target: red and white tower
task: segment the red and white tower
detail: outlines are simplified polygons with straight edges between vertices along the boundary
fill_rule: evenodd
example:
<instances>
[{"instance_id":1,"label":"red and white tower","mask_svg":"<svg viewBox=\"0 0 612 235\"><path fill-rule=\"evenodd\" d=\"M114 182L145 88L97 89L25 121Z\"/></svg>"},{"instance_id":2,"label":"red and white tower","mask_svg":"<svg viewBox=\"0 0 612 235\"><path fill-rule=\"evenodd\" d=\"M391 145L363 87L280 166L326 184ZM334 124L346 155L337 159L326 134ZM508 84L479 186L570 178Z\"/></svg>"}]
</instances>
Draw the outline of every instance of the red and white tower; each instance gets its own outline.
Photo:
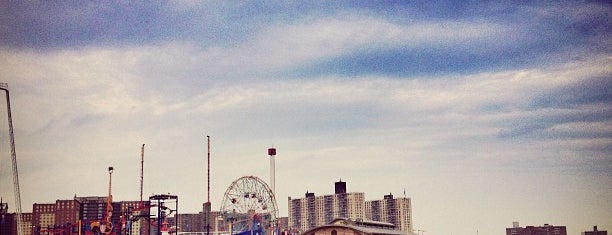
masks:
<instances>
[{"instance_id":1,"label":"red and white tower","mask_svg":"<svg viewBox=\"0 0 612 235\"><path fill-rule=\"evenodd\" d=\"M270 185L274 198L276 197L275 192L275 161L276 149L272 147L268 149L268 154L270 157Z\"/></svg>"}]
</instances>

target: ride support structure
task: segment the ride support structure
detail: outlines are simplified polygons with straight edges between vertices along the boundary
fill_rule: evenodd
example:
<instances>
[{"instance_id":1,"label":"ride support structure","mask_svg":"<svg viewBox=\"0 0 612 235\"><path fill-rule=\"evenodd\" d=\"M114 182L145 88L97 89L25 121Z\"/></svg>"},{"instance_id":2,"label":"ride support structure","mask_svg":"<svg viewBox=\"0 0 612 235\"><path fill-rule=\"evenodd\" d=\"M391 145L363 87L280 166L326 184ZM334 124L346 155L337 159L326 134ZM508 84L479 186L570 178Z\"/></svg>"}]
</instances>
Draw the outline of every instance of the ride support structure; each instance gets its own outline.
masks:
<instances>
[{"instance_id":1,"label":"ride support structure","mask_svg":"<svg viewBox=\"0 0 612 235\"><path fill-rule=\"evenodd\" d=\"M9 91L7 83L0 83L0 90L5 91L6 95L7 108L10 140L12 167L13 180L14 192L15 203L16 213L17 231L17 235L25 235L22 227L23 223L22 218L22 211L20 193L17 162L16 157L15 142L12 120Z\"/></svg>"}]
</instances>

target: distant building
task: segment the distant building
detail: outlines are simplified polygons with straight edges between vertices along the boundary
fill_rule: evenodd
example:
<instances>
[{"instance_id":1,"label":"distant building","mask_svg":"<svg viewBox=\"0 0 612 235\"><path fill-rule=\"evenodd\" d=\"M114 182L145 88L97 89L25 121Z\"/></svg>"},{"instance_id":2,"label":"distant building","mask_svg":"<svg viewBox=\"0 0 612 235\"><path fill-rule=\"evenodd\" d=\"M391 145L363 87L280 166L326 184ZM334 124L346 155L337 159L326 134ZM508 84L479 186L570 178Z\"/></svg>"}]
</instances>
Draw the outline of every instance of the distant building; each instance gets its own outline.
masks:
<instances>
[{"instance_id":1,"label":"distant building","mask_svg":"<svg viewBox=\"0 0 612 235\"><path fill-rule=\"evenodd\" d=\"M311 192L306 192L305 198L293 199L289 197L289 210L288 227L291 233L296 233L305 231L316 227L325 225L339 218L354 221L364 221L368 220L389 223L393 225L395 229L410 233L413 231L412 220L411 199L406 197L394 198L392 194L385 195L382 200L365 201L363 192L357 192L347 193L346 186L346 182L335 182L335 195L330 195L316 196Z\"/></svg>"},{"instance_id":2,"label":"distant building","mask_svg":"<svg viewBox=\"0 0 612 235\"><path fill-rule=\"evenodd\" d=\"M396 226L390 223L381 222L365 220L357 221L346 219L336 219L330 222L330 223L312 228L304 232L303 235L329 234L332 235L345 235L349 234L354 235L409 235L413 234L406 231L396 229Z\"/></svg>"},{"instance_id":3,"label":"distant building","mask_svg":"<svg viewBox=\"0 0 612 235\"><path fill-rule=\"evenodd\" d=\"M106 213L106 197L88 196L90 197L75 197L73 198L81 204L81 215L80 219L86 221L103 220Z\"/></svg>"},{"instance_id":4,"label":"distant building","mask_svg":"<svg viewBox=\"0 0 612 235\"><path fill-rule=\"evenodd\" d=\"M75 224L79 221L80 217L80 208L81 204L76 200L57 200L55 204L55 220L53 224L58 225L62 225Z\"/></svg>"},{"instance_id":5,"label":"distant building","mask_svg":"<svg viewBox=\"0 0 612 235\"><path fill-rule=\"evenodd\" d=\"M306 192L305 197L297 199L288 198L289 205L288 228L293 233L304 231L330 223L336 218L344 218L352 220L363 220L365 217L364 211L365 201L363 192L355 192L347 193L346 188L346 182L339 181L335 183L335 194L331 195L315 196L314 193Z\"/></svg>"},{"instance_id":6,"label":"distant building","mask_svg":"<svg viewBox=\"0 0 612 235\"><path fill-rule=\"evenodd\" d=\"M279 231L289 231L288 221L288 217L279 217L278 219L277 217L278 223Z\"/></svg>"},{"instance_id":7,"label":"distant building","mask_svg":"<svg viewBox=\"0 0 612 235\"><path fill-rule=\"evenodd\" d=\"M212 233L215 231L219 232L220 233L227 233L228 228L224 228L221 223L220 220L221 212L219 211L211 211L210 218L209 224L210 222L210 233Z\"/></svg>"},{"instance_id":8,"label":"distant building","mask_svg":"<svg viewBox=\"0 0 612 235\"><path fill-rule=\"evenodd\" d=\"M17 228L16 213L4 213L0 212L0 234L15 235L17 234ZM32 234L32 225L31 223L32 213L21 213L22 220L21 231L27 235Z\"/></svg>"},{"instance_id":9,"label":"distant building","mask_svg":"<svg viewBox=\"0 0 612 235\"><path fill-rule=\"evenodd\" d=\"M32 234L33 230L32 221L32 213L21 213L22 219L21 231L25 232L23 233L26 234Z\"/></svg>"},{"instance_id":10,"label":"distant building","mask_svg":"<svg viewBox=\"0 0 612 235\"><path fill-rule=\"evenodd\" d=\"M582 232L582 235L608 235L607 231L605 230L601 231L603 230L598 230L597 226L594 226L593 229L593 231L586 231Z\"/></svg>"},{"instance_id":11,"label":"distant building","mask_svg":"<svg viewBox=\"0 0 612 235\"><path fill-rule=\"evenodd\" d=\"M221 214L219 211L209 211L207 216L205 210L196 214L178 214L178 222L179 232L201 232L206 233L207 225L206 218L210 219L207 224L211 226L208 229L210 234L219 233L227 233L228 228L224 228L220 222L219 218ZM168 217L167 222L171 225L176 217ZM206 210L206 208L203 209Z\"/></svg>"},{"instance_id":12,"label":"distant building","mask_svg":"<svg viewBox=\"0 0 612 235\"><path fill-rule=\"evenodd\" d=\"M66 234L72 231L78 230L77 228L80 215L80 203L75 200L56 200L56 203L41 203L43 204L36 203L32 205L31 221L30 225L33 234Z\"/></svg>"},{"instance_id":13,"label":"distant building","mask_svg":"<svg viewBox=\"0 0 612 235\"><path fill-rule=\"evenodd\" d=\"M528 226L523 228L519 226L518 222L514 222L512 228L506 228L506 235L567 235L566 226L556 226L545 224L542 226Z\"/></svg>"},{"instance_id":14,"label":"distant building","mask_svg":"<svg viewBox=\"0 0 612 235\"><path fill-rule=\"evenodd\" d=\"M411 202L410 198L405 197L399 198L394 198L392 194L384 196L382 200L366 201L365 204L365 218L370 220L390 223L396 226L397 229L407 231L413 231L412 221L412 217Z\"/></svg>"},{"instance_id":15,"label":"distant building","mask_svg":"<svg viewBox=\"0 0 612 235\"><path fill-rule=\"evenodd\" d=\"M200 213L196 214L179 214L178 217L178 223L179 231L182 232L204 232L206 231L203 218L203 213ZM215 230L210 230L213 231Z\"/></svg>"},{"instance_id":16,"label":"distant building","mask_svg":"<svg viewBox=\"0 0 612 235\"><path fill-rule=\"evenodd\" d=\"M8 213L8 203L4 203L0 201L0 234L13 234L13 231L16 231L16 225L15 214L11 213Z\"/></svg>"},{"instance_id":17,"label":"distant building","mask_svg":"<svg viewBox=\"0 0 612 235\"><path fill-rule=\"evenodd\" d=\"M149 210L150 206L150 201L123 201L119 202L120 208L120 215L124 216L129 215L130 220L125 220L125 234L132 235L149 234L149 228L147 219L150 212ZM115 211L112 213L115 214L119 212Z\"/></svg>"},{"instance_id":18,"label":"distant building","mask_svg":"<svg viewBox=\"0 0 612 235\"><path fill-rule=\"evenodd\" d=\"M46 228L53 227L54 224L55 226L55 203L35 204L37 203L33 204L32 215L32 225L39 229L42 228Z\"/></svg>"}]
</instances>

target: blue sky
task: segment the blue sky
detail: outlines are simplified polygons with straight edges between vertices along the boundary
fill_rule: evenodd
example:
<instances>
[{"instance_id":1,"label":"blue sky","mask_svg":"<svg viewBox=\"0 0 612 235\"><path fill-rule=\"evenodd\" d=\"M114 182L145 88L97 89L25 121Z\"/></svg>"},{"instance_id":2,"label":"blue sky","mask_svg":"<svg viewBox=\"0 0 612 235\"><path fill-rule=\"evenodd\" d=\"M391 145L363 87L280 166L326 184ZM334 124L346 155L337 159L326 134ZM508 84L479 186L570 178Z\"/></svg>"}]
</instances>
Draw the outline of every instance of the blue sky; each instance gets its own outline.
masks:
<instances>
[{"instance_id":1,"label":"blue sky","mask_svg":"<svg viewBox=\"0 0 612 235\"><path fill-rule=\"evenodd\" d=\"M0 80L10 86L24 212L32 210L29 205L74 197L106 194L107 166L115 166L113 195L116 200L138 200L139 193L140 145L146 144L144 194L172 193L180 196L182 212L198 212L206 196L206 134L212 138L212 208L219 207L225 190L233 180L245 175L256 175L267 181L269 166L266 149L273 145L278 149L276 189L281 216L286 216L287 197L302 197L307 190L318 195L332 194L334 180L348 181L348 191L364 192L368 201L390 193L412 197L414 227L432 234L498 234L518 220L522 225L565 224L572 235L596 226L612 231L612 118L611 4L601 1L574 1L511 3L456 1L287 2L173 1L139 3L127 2L63 2L0 2ZM5 201L13 202L7 124L0 130L0 194Z\"/></svg>"}]
</instances>

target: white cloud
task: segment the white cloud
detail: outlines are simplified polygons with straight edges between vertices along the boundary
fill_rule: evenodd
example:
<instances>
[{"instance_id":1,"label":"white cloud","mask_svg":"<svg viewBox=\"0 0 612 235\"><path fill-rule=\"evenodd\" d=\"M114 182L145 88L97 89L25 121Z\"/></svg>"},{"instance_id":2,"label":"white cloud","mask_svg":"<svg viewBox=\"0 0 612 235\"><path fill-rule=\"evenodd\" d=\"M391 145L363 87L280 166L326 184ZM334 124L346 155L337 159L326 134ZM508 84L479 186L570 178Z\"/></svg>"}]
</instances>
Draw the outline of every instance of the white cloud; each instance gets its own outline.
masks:
<instances>
[{"instance_id":1,"label":"white cloud","mask_svg":"<svg viewBox=\"0 0 612 235\"><path fill-rule=\"evenodd\" d=\"M317 54L309 55L280 50L267 55L263 51L252 53L230 48L202 49L190 44L173 43L168 45L113 49L89 48L83 51L63 51L40 54L32 52L2 52L1 57L9 64L0 71L9 78L17 122L23 191L25 204L55 200L58 194L48 192L55 189L66 195L78 190L78 194L104 194L103 187L91 183L104 177L105 167L111 164L117 168L116 199L133 200L136 194L139 145L147 143L146 194L176 192L184 199L185 211L194 212L201 202L203 173L204 133L212 133L214 144L214 200L220 202L221 192L236 177L246 174L256 174L267 180L265 149L272 144L279 147L279 175L278 186L282 197L297 196L309 189L321 194L329 192L321 182L331 183L341 177L356 189L367 190L368 197L386 194L388 190L421 185L424 192L413 192L420 206L436 204L427 194L449 194L446 188L457 190L465 179L472 188L481 183L491 185L492 191L499 190L514 167L541 170L553 175L565 171L570 163L578 165L579 174L592 174L579 169L591 166L580 157L607 162L605 146L609 146L610 138L582 138L563 140L519 135L516 139L497 138L501 131L514 131L517 123L529 128L533 121L576 115L595 109L610 109L607 105L579 106L574 110L532 107L533 100L551 91L597 77L610 75L609 58L599 58L543 68L438 77L400 78L374 77L328 77L297 80L284 78L230 79L219 78L224 73L233 72L234 58L259 57L267 63L286 53L286 64L259 67L249 63L244 73L285 66L319 58ZM318 36L328 40L339 50L323 56L331 56L371 43L396 43L393 35L360 39L347 43L351 30L340 35L319 35L311 40L312 51L323 51L327 47ZM609 133L608 120L591 122L570 120L566 122L555 122L543 128L543 133L550 135L587 132L602 135ZM182 185L171 181L174 176L188 178ZM541 184L558 181L549 175L544 175ZM335 27L356 27L348 22L339 21ZM419 218L433 217L420 209L416 209ZM457 166L474 173L466 176L457 170ZM61 184L67 179L72 179L70 187ZM199 76L202 80L189 80L189 76ZM364 174L370 167L376 174ZM468 202L461 202L466 208L474 205ZM512 201L501 192L498 197ZM388 182L389 178L398 178L398 182ZM299 185L288 183L297 180L303 183ZM274 43L262 44L274 49ZM43 178L47 180L44 184L35 180ZM3 176L2 185L10 184ZM581 149L592 149L586 155ZM80 180L78 174L89 174ZM437 174L444 178L430 179ZM281 199L281 211L286 206Z\"/></svg>"},{"instance_id":2,"label":"white cloud","mask_svg":"<svg viewBox=\"0 0 612 235\"><path fill-rule=\"evenodd\" d=\"M447 47L453 47L487 41L492 41L501 36L505 29L504 25L482 22L444 21L434 23L426 22L419 22L403 25L377 18L367 18L341 14L334 17L306 21L279 27L272 27L255 36L254 40L246 44L245 55L239 56L250 64L260 67L275 69L294 66L298 64L307 63L327 58L331 58L347 54L357 49L370 48L407 48L431 45Z\"/></svg>"}]
</instances>

